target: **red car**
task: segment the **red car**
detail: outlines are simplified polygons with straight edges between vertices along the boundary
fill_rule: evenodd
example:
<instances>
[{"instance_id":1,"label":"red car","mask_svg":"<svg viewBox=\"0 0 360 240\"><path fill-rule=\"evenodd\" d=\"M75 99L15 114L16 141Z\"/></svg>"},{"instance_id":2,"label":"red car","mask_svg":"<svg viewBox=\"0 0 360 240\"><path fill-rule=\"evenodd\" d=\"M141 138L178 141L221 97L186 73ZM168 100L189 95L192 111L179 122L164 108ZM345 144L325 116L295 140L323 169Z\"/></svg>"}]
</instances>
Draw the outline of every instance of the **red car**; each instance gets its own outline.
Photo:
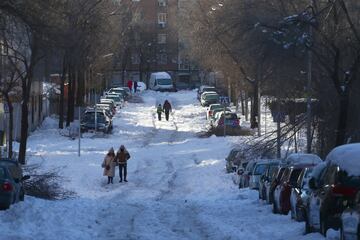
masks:
<instances>
[{"instance_id":1,"label":"red car","mask_svg":"<svg viewBox=\"0 0 360 240\"><path fill-rule=\"evenodd\" d=\"M296 186L300 175L302 174L303 170L311 166L307 165L298 165L294 166L291 166L286 169L281 180L280 181L279 185L275 188L274 197L274 213L278 213L287 215L291 209L290 197L292 188Z\"/></svg>"}]
</instances>

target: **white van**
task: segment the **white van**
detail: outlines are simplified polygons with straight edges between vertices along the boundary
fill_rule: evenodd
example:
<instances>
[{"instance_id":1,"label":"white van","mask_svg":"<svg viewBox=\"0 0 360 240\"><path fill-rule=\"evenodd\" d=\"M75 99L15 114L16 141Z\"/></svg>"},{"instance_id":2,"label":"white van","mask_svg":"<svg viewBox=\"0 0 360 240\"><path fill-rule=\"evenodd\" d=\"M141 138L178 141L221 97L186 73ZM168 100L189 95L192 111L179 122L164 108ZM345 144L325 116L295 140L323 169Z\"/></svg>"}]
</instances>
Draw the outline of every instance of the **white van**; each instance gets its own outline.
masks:
<instances>
[{"instance_id":1,"label":"white van","mask_svg":"<svg viewBox=\"0 0 360 240\"><path fill-rule=\"evenodd\" d=\"M150 84L149 88L153 90L160 91L175 91L173 81L171 77L168 73L164 72L156 72L151 74L149 84Z\"/></svg>"}]
</instances>

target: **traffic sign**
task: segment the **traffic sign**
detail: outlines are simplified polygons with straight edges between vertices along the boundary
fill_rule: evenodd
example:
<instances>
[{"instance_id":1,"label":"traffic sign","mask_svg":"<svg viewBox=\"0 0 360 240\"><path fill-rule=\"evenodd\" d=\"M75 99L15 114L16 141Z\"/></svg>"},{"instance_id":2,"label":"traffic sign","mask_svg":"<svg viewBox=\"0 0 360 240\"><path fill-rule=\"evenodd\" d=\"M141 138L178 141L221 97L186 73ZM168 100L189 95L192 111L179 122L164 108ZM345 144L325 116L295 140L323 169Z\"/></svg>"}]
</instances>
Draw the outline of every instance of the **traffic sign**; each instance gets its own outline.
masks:
<instances>
[{"instance_id":1,"label":"traffic sign","mask_svg":"<svg viewBox=\"0 0 360 240\"><path fill-rule=\"evenodd\" d=\"M230 101L229 97L225 96L221 96L219 99L219 100L222 105L226 105L226 106L230 105Z\"/></svg>"}]
</instances>

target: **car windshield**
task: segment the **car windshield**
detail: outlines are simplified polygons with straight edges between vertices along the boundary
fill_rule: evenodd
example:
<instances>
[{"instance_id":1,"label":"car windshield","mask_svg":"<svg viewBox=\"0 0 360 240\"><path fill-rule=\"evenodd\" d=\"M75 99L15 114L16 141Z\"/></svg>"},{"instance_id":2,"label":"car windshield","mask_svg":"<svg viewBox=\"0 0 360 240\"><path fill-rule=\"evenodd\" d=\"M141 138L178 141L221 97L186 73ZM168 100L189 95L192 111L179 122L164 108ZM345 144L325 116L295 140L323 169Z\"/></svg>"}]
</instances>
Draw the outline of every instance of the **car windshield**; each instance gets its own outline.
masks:
<instances>
[{"instance_id":1,"label":"car windshield","mask_svg":"<svg viewBox=\"0 0 360 240\"><path fill-rule=\"evenodd\" d=\"M172 80L170 79L157 79L157 84L160 85L172 85Z\"/></svg>"},{"instance_id":2,"label":"car windshield","mask_svg":"<svg viewBox=\"0 0 360 240\"><path fill-rule=\"evenodd\" d=\"M216 91L216 88L212 87L206 87L205 89L204 87L202 91L204 92L215 91Z\"/></svg>"},{"instance_id":3,"label":"car windshield","mask_svg":"<svg viewBox=\"0 0 360 240\"><path fill-rule=\"evenodd\" d=\"M267 168L267 164L260 164L256 165L256 166L254 170L254 173L252 174L257 175L263 175L265 172Z\"/></svg>"},{"instance_id":4,"label":"car windshield","mask_svg":"<svg viewBox=\"0 0 360 240\"><path fill-rule=\"evenodd\" d=\"M85 113L83 120L85 122L95 122L95 112L89 112ZM96 119L98 123L105 123L106 121L106 119L102 112L98 112L97 115L97 119Z\"/></svg>"},{"instance_id":5,"label":"car windshield","mask_svg":"<svg viewBox=\"0 0 360 240\"><path fill-rule=\"evenodd\" d=\"M121 101L120 97L112 95L107 95L106 98L108 99L112 99L117 102L120 102Z\"/></svg>"},{"instance_id":6,"label":"car windshield","mask_svg":"<svg viewBox=\"0 0 360 240\"><path fill-rule=\"evenodd\" d=\"M225 117L226 120L233 120L237 119L237 115L235 114L226 114Z\"/></svg>"},{"instance_id":7,"label":"car windshield","mask_svg":"<svg viewBox=\"0 0 360 240\"><path fill-rule=\"evenodd\" d=\"M278 166L274 165L270 165L268 172L268 176L271 177L272 177L278 168Z\"/></svg>"},{"instance_id":8,"label":"car windshield","mask_svg":"<svg viewBox=\"0 0 360 240\"><path fill-rule=\"evenodd\" d=\"M289 181L291 182L289 183L296 184L299 177L303 169L293 169L291 173Z\"/></svg>"}]
</instances>

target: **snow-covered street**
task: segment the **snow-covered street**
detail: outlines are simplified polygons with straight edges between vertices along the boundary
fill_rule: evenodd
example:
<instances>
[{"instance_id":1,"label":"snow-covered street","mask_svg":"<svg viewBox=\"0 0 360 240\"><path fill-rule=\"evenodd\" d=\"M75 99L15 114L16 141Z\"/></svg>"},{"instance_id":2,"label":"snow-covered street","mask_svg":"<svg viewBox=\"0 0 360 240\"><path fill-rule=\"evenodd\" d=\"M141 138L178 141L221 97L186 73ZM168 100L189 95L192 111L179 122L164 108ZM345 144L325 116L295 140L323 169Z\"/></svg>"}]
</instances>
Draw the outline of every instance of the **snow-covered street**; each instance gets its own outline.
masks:
<instances>
[{"instance_id":1,"label":"snow-covered street","mask_svg":"<svg viewBox=\"0 0 360 240\"><path fill-rule=\"evenodd\" d=\"M225 157L240 137L222 137L198 138L197 133L205 129L205 109L200 106L197 100L195 91L182 91L175 93L157 93L150 91L141 95L143 102L127 104L114 119L114 127L113 134L103 137L83 137L81 144L81 157L77 156L77 141L59 135L56 120L47 119L41 128L31 135L28 146L30 154L35 155L29 164L42 163L43 169L59 169L60 173L67 181L63 183L64 188L76 192L75 197L67 200L49 201L29 197L23 202L11 206L9 210L0 212L0 240L39 240L74 239L78 240L93 239L247 239L324 239L319 233L303 235L304 224L290 220L290 216L273 215L270 206L258 200L258 193L247 189L240 190L233 184L231 175L225 173ZM131 155L128 165L128 183L119 183L118 168L113 184L108 185L106 177L102 176L101 162L109 148L113 147L117 150L122 143L126 146ZM168 98L175 109L169 122L156 120L155 110L157 103L161 103Z\"/></svg>"}]
</instances>

